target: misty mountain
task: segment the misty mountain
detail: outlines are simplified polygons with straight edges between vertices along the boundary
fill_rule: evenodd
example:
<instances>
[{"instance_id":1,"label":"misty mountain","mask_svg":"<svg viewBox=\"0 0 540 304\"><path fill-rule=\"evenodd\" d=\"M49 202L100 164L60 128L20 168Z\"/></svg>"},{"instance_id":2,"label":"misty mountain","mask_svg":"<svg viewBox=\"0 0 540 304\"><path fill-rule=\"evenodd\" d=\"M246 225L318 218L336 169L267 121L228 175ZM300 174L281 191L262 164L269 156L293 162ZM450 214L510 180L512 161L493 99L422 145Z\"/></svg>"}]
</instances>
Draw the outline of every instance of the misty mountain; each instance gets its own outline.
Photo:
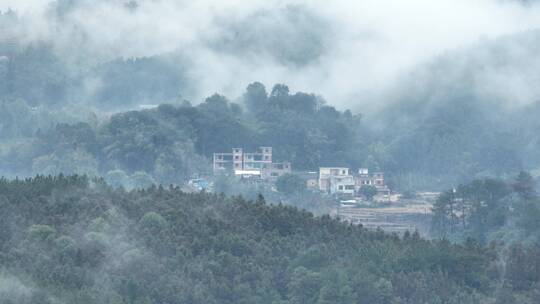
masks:
<instances>
[{"instance_id":1,"label":"misty mountain","mask_svg":"<svg viewBox=\"0 0 540 304\"><path fill-rule=\"evenodd\" d=\"M181 132L196 134L198 139L191 137L187 144L194 143L191 152L208 158L212 153L229 150L233 144L254 147L258 144L275 146L280 158L292 160L297 169L316 170L319 165L345 165L353 167L365 166L375 170L385 170L393 176L397 187L441 188L485 176L511 176L523 169L535 170L540 164L537 152L539 144L537 116L540 93L537 88L539 62L536 56L540 42L540 32L529 31L493 40L482 40L473 46L448 52L431 61L412 70L387 92L384 105L365 109L364 124L343 121L334 126L335 118L321 119L322 115L344 120L345 111L340 114L329 108L317 109L320 97L304 93L291 94L287 91L269 93L254 86L240 97L230 96L245 108L231 110L218 98L213 102L200 104L211 116L188 127L181 125ZM3 81L5 116L4 130L10 134L25 134L33 138L38 130L45 130L61 122L75 123L73 115L59 115L63 107L83 107L88 114L77 119L95 123L102 118L92 118L88 107L95 107L98 113L112 109L126 109L140 104L171 103L179 106L186 95L196 94L189 72L192 64L179 52L136 59L118 59L94 65L73 66L58 56L50 45L39 44L26 47L16 47L9 60L3 59ZM152 162L144 165L103 165L104 158L92 152L100 168L89 172L105 172L117 168L133 173L139 170L153 172L154 162L162 152L159 147ZM241 137L220 136L217 145L206 135L209 130L229 119L230 127L220 129L247 135ZM40 107L56 107L58 119L40 115ZM8 161L11 174L30 174L33 169L13 169L14 162ZM40 123L20 124L24 112ZM48 142L49 152L27 155L31 159L51 153L53 144ZM256 115L258 122L252 120L262 107L264 115ZM25 167L34 162L23 159ZM179 135L172 143L185 138ZM266 101L275 105L267 108ZM33 84L31 89L27 89L28 82ZM162 130L170 135L178 133Z\"/></svg>"},{"instance_id":2,"label":"misty mountain","mask_svg":"<svg viewBox=\"0 0 540 304\"><path fill-rule=\"evenodd\" d=\"M538 102L540 95L537 85L540 65L536 55L540 46L540 31L530 31L493 40L480 42L475 46L444 54L429 63L414 70L397 85L388 95L390 101L377 115L365 117L375 128L395 158L391 168L405 172L417 172L456 175L463 179L479 176L502 175L520 168L537 168L540 162L536 152L538 147L538 123L532 118L539 115Z\"/></svg>"},{"instance_id":3,"label":"misty mountain","mask_svg":"<svg viewBox=\"0 0 540 304\"><path fill-rule=\"evenodd\" d=\"M196 303L339 304L540 304L540 52L540 3L526 0L420 0L398 1L372 0L256 0L0 0L0 304L149 304Z\"/></svg>"},{"instance_id":4,"label":"misty mountain","mask_svg":"<svg viewBox=\"0 0 540 304\"><path fill-rule=\"evenodd\" d=\"M217 3L212 1L190 2L171 0L149 1L124 1L48 0L39 2L6 0L1 6L0 44L5 43L4 35L22 48L43 44L52 49L53 55L67 66L57 65L61 76L47 84L49 96L59 84L58 93L50 98L59 99L68 94L67 100L105 104L109 102L100 91L108 92L107 85L136 91L132 94L116 92L130 105L147 104L149 98L168 98L179 95L192 101L201 100L215 92L231 97L239 96L246 85L254 81L266 83L286 83L302 91L321 94L341 109L358 107L363 112L369 111L373 104L385 104L390 100L386 95L409 71L443 53L474 44L481 37L489 40L539 27L537 5L522 6L515 1L497 1L487 0L476 3L462 0L433 3L417 0L410 3L363 1L351 7L348 1L340 0L329 8L326 2L318 0L307 3L300 1L281 2L276 0L254 3L241 0ZM155 67L148 67L149 75L137 68L135 75L167 83L155 86L166 93L149 92L144 83L126 76L127 87L122 87L124 79L118 78L119 84L109 84L106 64L114 62L126 62L140 59L154 62ZM391 16L390 12L400 12L402 22ZM163 70L163 78L155 76L155 69ZM154 104L166 102L158 99Z\"/></svg>"}]
</instances>

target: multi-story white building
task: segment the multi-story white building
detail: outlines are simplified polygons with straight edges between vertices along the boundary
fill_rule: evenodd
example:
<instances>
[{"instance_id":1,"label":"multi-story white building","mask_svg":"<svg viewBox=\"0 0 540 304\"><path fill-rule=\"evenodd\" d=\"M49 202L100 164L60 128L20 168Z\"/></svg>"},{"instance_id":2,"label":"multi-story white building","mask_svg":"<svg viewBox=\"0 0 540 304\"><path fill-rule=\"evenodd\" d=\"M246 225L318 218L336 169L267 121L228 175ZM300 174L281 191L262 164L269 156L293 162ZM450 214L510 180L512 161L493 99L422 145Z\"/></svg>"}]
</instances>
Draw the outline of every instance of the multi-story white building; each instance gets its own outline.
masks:
<instances>
[{"instance_id":1,"label":"multi-story white building","mask_svg":"<svg viewBox=\"0 0 540 304\"><path fill-rule=\"evenodd\" d=\"M363 186L372 186L376 188L379 195L386 195L390 194L389 188L385 185L384 178L384 173L381 172L369 173L368 169L359 169L358 174L354 175L350 172L349 168L343 167L322 167L319 171L319 190L331 194L353 196L360 195L360 188Z\"/></svg>"},{"instance_id":2,"label":"multi-story white building","mask_svg":"<svg viewBox=\"0 0 540 304\"><path fill-rule=\"evenodd\" d=\"M349 174L349 168L341 167L322 167L319 171L319 189L324 192L337 195L341 195L354 196L355 192L355 181L353 176Z\"/></svg>"},{"instance_id":3,"label":"multi-story white building","mask_svg":"<svg viewBox=\"0 0 540 304\"><path fill-rule=\"evenodd\" d=\"M272 157L272 147L260 147L258 152L252 153L245 153L242 148L233 148L231 153L214 153L213 160L213 168L214 174L231 173L241 176L253 176L260 177L264 179L274 179L286 173L290 173L292 169L289 162L274 163Z\"/></svg>"}]
</instances>

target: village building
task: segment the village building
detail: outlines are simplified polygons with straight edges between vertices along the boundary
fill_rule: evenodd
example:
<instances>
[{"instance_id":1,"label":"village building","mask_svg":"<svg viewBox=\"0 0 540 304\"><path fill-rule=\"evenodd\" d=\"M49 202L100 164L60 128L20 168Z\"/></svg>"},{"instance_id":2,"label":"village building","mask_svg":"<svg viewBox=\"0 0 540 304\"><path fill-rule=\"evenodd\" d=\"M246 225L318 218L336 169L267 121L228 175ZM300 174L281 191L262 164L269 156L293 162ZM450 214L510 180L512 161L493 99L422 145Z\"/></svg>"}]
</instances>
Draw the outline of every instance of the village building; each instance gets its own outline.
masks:
<instances>
[{"instance_id":1,"label":"village building","mask_svg":"<svg viewBox=\"0 0 540 304\"><path fill-rule=\"evenodd\" d=\"M349 168L339 167L321 167L319 170L319 189L320 191L334 195L347 196L354 196L355 192L355 181L353 176L349 174Z\"/></svg>"},{"instance_id":2,"label":"village building","mask_svg":"<svg viewBox=\"0 0 540 304\"><path fill-rule=\"evenodd\" d=\"M214 153L213 158L213 169L214 175L225 174L233 174L237 176L248 177L254 177L269 180L274 180L286 173L291 173L292 167L289 162L273 162L272 147L260 147L258 152L247 153L241 148L233 148L231 153Z\"/></svg>"},{"instance_id":3,"label":"village building","mask_svg":"<svg viewBox=\"0 0 540 304\"><path fill-rule=\"evenodd\" d=\"M318 186L320 191L326 193L334 195L352 197L361 196L360 189L364 186L374 186L377 190L377 195L382 197L390 195L390 190L385 183L383 172L379 172L369 173L368 169L361 168L355 176L351 173L349 168L343 167L321 167L319 170L319 175Z\"/></svg>"},{"instance_id":4,"label":"village building","mask_svg":"<svg viewBox=\"0 0 540 304\"><path fill-rule=\"evenodd\" d=\"M390 195L390 190L385 183L384 174L383 172L379 172L369 173L369 170L365 168L358 169L358 173L355 177L355 190L359 193L361 186L374 186L377 190L377 195Z\"/></svg>"}]
</instances>

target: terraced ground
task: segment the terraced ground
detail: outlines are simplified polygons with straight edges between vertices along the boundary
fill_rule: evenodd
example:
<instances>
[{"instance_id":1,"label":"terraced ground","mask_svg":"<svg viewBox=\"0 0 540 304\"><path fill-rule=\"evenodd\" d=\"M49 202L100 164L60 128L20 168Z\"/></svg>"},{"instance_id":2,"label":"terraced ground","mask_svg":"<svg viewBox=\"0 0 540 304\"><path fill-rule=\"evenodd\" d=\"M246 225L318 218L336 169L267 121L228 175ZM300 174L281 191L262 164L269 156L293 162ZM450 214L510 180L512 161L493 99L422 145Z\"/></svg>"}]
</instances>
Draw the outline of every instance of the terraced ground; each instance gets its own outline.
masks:
<instances>
[{"instance_id":1,"label":"terraced ground","mask_svg":"<svg viewBox=\"0 0 540 304\"><path fill-rule=\"evenodd\" d=\"M403 233L408 230L412 232L416 230L423 236L428 237L430 218L432 203L426 200L406 200L378 207L374 206L364 207L366 206L358 207L354 206L340 207L336 210L336 214L343 220L356 224L362 224L365 228L374 229L380 228L385 231L390 232Z\"/></svg>"}]
</instances>

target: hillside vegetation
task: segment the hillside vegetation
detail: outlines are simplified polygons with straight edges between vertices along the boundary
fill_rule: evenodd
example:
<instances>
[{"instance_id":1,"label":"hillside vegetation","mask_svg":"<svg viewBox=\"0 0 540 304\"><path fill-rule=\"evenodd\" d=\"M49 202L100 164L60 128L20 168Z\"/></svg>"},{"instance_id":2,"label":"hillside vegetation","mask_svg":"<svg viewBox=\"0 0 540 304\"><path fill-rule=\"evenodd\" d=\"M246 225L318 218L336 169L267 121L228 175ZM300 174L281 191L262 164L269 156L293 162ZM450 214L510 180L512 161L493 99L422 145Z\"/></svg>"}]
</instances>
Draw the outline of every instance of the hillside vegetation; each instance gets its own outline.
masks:
<instances>
[{"instance_id":1,"label":"hillside vegetation","mask_svg":"<svg viewBox=\"0 0 540 304\"><path fill-rule=\"evenodd\" d=\"M31 180L0 180L0 207L2 211L0 235L0 283L0 299L4 303L310 303L539 303L539 272L529 271L527 276L522 276L523 269L538 269L540 248L516 249L509 253L505 266L492 248L483 248L472 240L460 245L453 245L446 241L425 241L415 234L407 234L402 238L342 223L327 216L319 217L290 207L266 205L262 197L255 201L209 194L186 194L175 188L165 189L157 187L131 192L112 189L101 181L78 176L38 177Z\"/></svg>"},{"instance_id":2,"label":"hillside vegetation","mask_svg":"<svg viewBox=\"0 0 540 304\"><path fill-rule=\"evenodd\" d=\"M185 81L183 61L170 54L86 64L78 68L61 59L48 44L16 45L0 62L0 114L0 168L4 176L31 176L35 174L82 173L105 176L111 171L118 176L126 174L128 179L136 172L148 175L145 179L166 183L179 183L208 169L208 158L215 152L223 152L237 146L253 149L260 145L273 146L278 159L291 161L297 170L316 170L320 166L364 167L385 172L396 190L442 190L453 185L489 176L509 177L523 170L535 170L540 167L538 128L539 105L536 90L532 86L538 61L518 60L535 56L540 35L536 30L488 41L483 44L449 52L413 68L376 103L360 99L349 100L349 110L335 108L333 100L326 101L315 92L291 92L286 85L278 84L268 88L258 82L250 83L240 96L212 95L205 99L185 101L181 93L190 92L190 87ZM159 109L130 111L143 105L162 105ZM92 79L100 83L89 94ZM175 167L169 173L165 166ZM24 87L32 82L31 90Z\"/></svg>"}]
</instances>

